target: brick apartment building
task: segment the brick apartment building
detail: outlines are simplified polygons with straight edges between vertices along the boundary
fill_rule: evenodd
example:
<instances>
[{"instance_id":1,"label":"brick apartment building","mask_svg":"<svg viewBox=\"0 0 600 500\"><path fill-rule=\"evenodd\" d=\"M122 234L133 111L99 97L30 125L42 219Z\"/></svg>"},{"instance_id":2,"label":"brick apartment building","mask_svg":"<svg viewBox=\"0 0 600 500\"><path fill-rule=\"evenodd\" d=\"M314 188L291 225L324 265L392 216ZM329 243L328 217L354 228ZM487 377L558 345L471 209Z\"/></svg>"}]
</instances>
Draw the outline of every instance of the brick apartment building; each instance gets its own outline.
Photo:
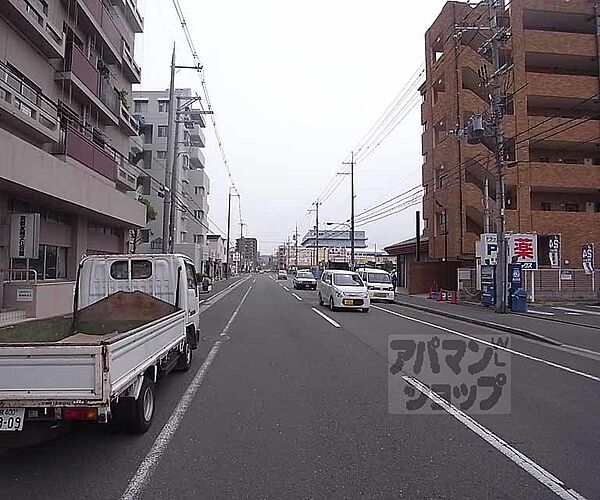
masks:
<instances>
[{"instance_id":1,"label":"brick apartment building","mask_svg":"<svg viewBox=\"0 0 600 500\"><path fill-rule=\"evenodd\" d=\"M506 78L507 96L503 126L506 139L507 160L515 162L506 172L506 231L538 233L541 264L545 264L547 235L561 234L562 266L581 268L581 244L593 242L600 251L600 77L599 71L600 13L596 0L513 0L507 3L504 24L510 24L511 38L502 51L501 60L515 65ZM486 178L489 184L489 206L491 214L491 231L495 232L496 197L493 156L487 144L469 144L455 132L464 128L473 114L484 113L489 109L488 96L480 84L479 72L483 67L491 74L491 61L476 51L486 39L481 33L466 32L460 37L454 37L455 26L488 26L489 18L485 2L475 7L455 1L447 3L425 36L426 81L422 88L422 134L425 238L429 259L474 262L475 246L485 226L484 194Z\"/></svg>"},{"instance_id":2,"label":"brick apartment building","mask_svg":"<svg viewBox=\"0 0 600 500\"><path fill-rule=\"evenodd\" d=\"M129 161L132 143L139 142L139 124L132 115L131 84L140 82L141 70L132 57L136 34L143 32L143 21L133 0L1 0L0 5L0 267L2 274L0 289L0 308L15 310L32 318L67 312L71 309L73 286L78 263L84 254L125 252L127 247L129 229L142 226L145 221L145 208L129 192L135 190L138 171ZM23 247L17 240L23 236Z\"/></svg>"},{"instance_id":3,"label":"brick apartment building","mask_svg":"<svg viewBox=\"0 0 600 500\"><path fill-rule=\"evenodd\" d=\"M237 238L235 247L236 251L242 255L242 262L246 270L255 270L258 266L258 240L255 238L243 237L245 238Z\"/></svg>"}]
</instances>

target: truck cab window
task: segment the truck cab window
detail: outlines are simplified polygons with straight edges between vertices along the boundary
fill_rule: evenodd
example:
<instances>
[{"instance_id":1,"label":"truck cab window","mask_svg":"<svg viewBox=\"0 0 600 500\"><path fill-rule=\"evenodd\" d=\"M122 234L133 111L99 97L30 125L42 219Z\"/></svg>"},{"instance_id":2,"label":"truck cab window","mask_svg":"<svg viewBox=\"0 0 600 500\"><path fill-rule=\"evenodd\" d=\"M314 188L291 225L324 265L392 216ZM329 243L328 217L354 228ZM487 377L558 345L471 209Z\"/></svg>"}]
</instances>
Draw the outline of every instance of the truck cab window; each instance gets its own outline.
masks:
<instances>
[{"instance_id":1,"label":"truck cab window","mask_svg":"<svg viewBox=\"0 0 600 500\"><path fill-rule=\"evenodd\" d=\"M116 261L111 264L110 274L113 279L119 280L123 280L128 279L128 261Z\"/></svg>"},{"instance_id":2,"label":"truck cab window","mask_svg":"<svg viewBox=\"0 0 600 500\"><path fill-rule=\"evenodd\" d=\"M152 263L147 260L132 260L131 267L132 279L146 279L152 277Z\"/></svg>"},{"instance_id":3,"label":"truck cab window","mask_svg":"<svg viewBox=\"0 0 600 500\"><path fill-rule=\"evenodd\" d=\"M195 268L190 264L186 263L185 268L186 266L186 274L188 286L189 289L197 290L197 284Z\"/></svg>"}]
</instances>

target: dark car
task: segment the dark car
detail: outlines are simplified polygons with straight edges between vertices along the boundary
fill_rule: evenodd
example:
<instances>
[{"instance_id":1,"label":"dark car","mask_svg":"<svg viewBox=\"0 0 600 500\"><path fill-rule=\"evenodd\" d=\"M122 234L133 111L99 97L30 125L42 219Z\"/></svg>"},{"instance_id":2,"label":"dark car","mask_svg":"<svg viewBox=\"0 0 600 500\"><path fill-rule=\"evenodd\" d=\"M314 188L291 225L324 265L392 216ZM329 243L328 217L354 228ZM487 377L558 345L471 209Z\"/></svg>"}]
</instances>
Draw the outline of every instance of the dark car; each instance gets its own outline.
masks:
<instances>
[{"instance_id":1,"label":"dark car","mask_svg":"<svg viewBox=\"0 0 600 500\"><path fill-rule=\"evenodd\" d=\"M299 270L296 274L293 280L293 285L295 289L307 289L316 290L317 286L317 282L313 274L309 271L303 270Z\"/></svg>"}]
</instances>

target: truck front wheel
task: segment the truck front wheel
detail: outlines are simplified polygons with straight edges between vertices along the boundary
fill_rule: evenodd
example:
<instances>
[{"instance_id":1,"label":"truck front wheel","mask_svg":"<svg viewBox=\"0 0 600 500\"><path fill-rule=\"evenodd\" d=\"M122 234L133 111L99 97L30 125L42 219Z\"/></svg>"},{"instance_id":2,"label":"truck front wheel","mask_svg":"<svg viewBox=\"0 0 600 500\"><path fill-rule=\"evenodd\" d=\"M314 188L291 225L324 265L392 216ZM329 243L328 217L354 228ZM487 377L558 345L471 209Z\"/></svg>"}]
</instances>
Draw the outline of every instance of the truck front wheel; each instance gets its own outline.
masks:
<instances>
[{"instance_id":1,"label":"truck front wheel","mask_svg":"<svg viewBox=\"0 0 600 500\"><path fill-rule=\"evenodd\" d=\"M139 396L135 402L135 407L132 425L132 430L137 433L145 433L151 426L155 411L155 387L153 381L145 375Z\"/></svg>"}]
</instances>

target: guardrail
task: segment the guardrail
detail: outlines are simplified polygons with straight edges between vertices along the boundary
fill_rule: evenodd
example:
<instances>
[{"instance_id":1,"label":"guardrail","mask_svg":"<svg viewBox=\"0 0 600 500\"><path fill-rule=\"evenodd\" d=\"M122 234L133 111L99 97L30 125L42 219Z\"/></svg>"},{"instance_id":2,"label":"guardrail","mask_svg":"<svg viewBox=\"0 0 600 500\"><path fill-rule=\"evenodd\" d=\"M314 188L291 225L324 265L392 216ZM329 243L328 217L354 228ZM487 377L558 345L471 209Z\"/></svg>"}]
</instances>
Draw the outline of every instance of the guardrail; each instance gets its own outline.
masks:
<instances>
[{"instance_id":1,"label":"guardrail","mask_svg":"<svg viewBox=\"0 0 600 500\"><path fill-rule=\"evenodd\" d=\"M8 283L11 282L32 282L37 285L38 279L38 274L36 270L30 269L6 269L5 272L5 277L4 282Z\"/></svg>"}]
</instances>

